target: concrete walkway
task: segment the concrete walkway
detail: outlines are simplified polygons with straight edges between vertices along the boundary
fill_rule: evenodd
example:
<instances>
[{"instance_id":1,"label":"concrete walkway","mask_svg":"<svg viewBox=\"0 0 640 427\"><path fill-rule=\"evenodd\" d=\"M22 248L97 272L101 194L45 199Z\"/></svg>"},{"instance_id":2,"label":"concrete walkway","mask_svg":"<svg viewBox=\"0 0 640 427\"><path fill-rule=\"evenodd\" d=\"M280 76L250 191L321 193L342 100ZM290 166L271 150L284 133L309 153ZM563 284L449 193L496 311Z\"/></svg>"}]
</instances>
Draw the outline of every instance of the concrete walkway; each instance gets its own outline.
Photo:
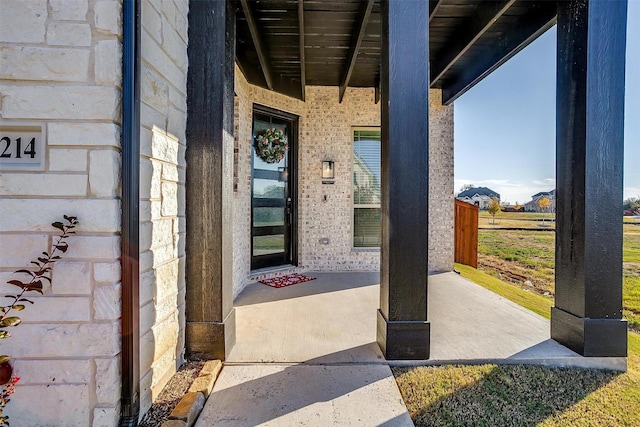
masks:
<instances>
[{"instance_id":1,"label":"concrete walkway","mask_svg":"<svg viewBox=\"0 0 640 427\"><path fill-rule=\"evenodd\" d=\"M412 426L388 365L460 363L528 363L557 366L605 367L623 370L626 365L625 358L584 358L549 339L549 321L453 273L430 276L429 282L429 319L431 323L431 359L427 361L397 362L385 361L376 343L376 312L379 302L378 273L310 273L316 280L276 290L261 284L250 284L236 300L237 342L195 426L340 426Z\"/></svg>"}]
</instances>

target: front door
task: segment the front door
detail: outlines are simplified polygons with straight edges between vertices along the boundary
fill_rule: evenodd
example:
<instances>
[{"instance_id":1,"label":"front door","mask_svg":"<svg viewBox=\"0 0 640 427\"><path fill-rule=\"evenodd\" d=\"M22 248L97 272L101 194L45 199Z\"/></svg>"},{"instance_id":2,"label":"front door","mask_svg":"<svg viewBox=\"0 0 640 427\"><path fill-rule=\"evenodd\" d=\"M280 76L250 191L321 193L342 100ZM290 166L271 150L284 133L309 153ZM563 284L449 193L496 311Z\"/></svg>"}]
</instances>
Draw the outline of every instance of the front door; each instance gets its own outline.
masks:
<instances>
[{"instance_id":1,"label":"front door","mask_svg":"<svg viewBox=\"0 0 640 427\"><path fill-rule=\"evenodd\" d=\"M296 171L297 135L297 117L254 104L252 154L252 256L251 266L252 270L296 263L296 189L297 175ZM278 156L268 156L266 152L258 151L255 146L256 136L263 135L267 132L275 133L280 130L286 136L288 147L282 158L278 160Z\"/></svg>"}]
</instances>

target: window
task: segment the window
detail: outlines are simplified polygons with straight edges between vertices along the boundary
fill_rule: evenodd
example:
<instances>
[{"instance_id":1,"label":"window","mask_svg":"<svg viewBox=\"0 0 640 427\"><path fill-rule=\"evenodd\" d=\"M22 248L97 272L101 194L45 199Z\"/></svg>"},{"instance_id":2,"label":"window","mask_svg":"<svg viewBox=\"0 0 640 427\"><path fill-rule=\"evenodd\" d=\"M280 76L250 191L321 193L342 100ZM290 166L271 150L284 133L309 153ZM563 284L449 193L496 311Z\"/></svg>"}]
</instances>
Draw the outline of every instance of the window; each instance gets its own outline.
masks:
<instances>
[{"instance_id":1,"label":"window","mask_svg":"<svg viewBox=\"0 0 640 427\"><path fill-rule=\"evenodd\" d=\"M381 158L380 129L354 129L353 157L353 246L357 248L368 248L379 247L381 243Z\"/></svg>"}]
</instances>

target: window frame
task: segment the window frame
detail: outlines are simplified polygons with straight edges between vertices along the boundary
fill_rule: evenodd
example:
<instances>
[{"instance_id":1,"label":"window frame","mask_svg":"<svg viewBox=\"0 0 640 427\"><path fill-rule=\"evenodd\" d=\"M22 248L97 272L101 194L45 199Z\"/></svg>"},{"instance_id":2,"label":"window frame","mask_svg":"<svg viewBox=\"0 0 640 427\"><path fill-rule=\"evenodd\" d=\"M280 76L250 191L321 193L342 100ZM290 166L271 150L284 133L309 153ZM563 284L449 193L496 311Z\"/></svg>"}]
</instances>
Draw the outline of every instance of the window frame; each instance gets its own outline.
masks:
<instances>
[{"instance_id":1,"label":"window frame","mask_svg":"<svg viewBox=\"0 0 640 427\"><path fill-rule=\"evenodd\" d=\"M375 246L355 246L355 209L358 208L368 209L376 208L381 210L382 206L382 200L380 204L355 204L353 176L354 172L355 151L354 149L355 137L355 132L360 131L370 131L377 130L381 134L381 126L355 126L351 128L351 153L350 170L351 212L350 218L351 226L351 247L352 252L379 252L382 244ZM381 154L381 146L382 142L380 138L380 156Z\"/></svg>"}]
</instances>

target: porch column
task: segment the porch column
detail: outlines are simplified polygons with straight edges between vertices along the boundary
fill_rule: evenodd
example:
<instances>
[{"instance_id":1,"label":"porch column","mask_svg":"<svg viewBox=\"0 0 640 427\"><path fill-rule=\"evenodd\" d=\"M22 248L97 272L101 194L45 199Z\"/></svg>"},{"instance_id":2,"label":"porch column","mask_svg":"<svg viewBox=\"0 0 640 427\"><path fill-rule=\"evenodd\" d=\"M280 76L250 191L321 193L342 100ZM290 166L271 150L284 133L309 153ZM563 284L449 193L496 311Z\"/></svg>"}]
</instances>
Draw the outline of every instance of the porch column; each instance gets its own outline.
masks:
<instances>
[{"instance_id":1,"label":"porch column","mask_svg":"<svg viewBox=\"0 0 640 427\"><path fill-rule=\"evenodd\" d=\"M189 7L189 28L187 93L186 208L187 225L186 246L186 347L188 353L200 353L224 360L235 343L235 315L232 297L232 231L233 137L234 106L233 95L235 49L235 10L233 2L191 0Z\"/></svg>"},{"instance_id":2,"label":"porch column","mask_svg":"<svg viewBox=\"0 0 640 427\"><path fill-rule=\"evenodd\" d=\"M623 127L625 71L626 0L611 1L599 0L573 0L558 2L557 67L557 192L555 276L556 287L555 304L551 313L551 338L585 356L627 356L627 323L622 318L622 245Z\"/></svg>"},{"instance_id":3,"label":"porch column","mask_svg":"<svg viewBox=\"0 0 640 427\"><path fill-rule=\"evenodd\" d=\"M386 358L412 360L429 358L430 330L427 320L428 224L428 67L429 58L428 43L429 2L412 0L382 0L382 61L381 65L382 113L381 125L382 147L382 229L380 306L377 325L377 340Z\"/></svg>"}]
</instances>

